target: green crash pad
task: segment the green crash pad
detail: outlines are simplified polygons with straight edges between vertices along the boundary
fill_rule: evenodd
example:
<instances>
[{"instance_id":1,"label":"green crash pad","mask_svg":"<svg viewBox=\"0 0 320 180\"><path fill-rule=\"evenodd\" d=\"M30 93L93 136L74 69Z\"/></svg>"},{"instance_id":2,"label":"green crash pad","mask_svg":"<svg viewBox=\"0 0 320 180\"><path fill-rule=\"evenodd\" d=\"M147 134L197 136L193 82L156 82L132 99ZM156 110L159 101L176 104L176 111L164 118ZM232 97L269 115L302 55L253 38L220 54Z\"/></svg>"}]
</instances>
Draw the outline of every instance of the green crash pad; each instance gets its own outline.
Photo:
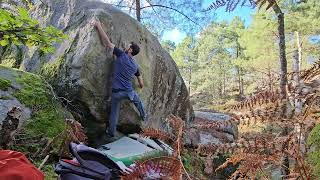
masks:
<instances>
[{"instance_id":1,"label":"green crash pad","mask_svg":"<svg viewBox=\"0 0 320 180\"><path fill-rule=\"evenodd\" d=\"M100 147L99 150L100 151L111 159L116 162L118 161L122 161L126 166L130 166L132 164L136 161L147 158L151 157L155 157L159 156L164 153L163 151L156 149L151 148L146 145L128 137L123 137L118 140L108 144L106 144ZM109 150L105 149L102 147L106 147L111 149Z\"/></svg>"}]
</instances>

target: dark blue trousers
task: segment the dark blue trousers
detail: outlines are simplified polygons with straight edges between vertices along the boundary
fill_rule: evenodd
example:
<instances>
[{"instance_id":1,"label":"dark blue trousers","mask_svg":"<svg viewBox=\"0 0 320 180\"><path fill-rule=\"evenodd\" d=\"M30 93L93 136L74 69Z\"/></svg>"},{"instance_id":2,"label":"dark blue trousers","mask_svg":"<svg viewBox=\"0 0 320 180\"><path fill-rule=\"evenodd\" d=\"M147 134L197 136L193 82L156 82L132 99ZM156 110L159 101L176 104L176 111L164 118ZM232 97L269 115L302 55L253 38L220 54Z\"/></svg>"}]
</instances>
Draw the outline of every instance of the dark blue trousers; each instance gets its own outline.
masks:
<instances>
[{"instance_id":1,"label":"dark blue trousers","mask_svg":"<svg viewBox=\"0 0 320 180\"><path fill-rule=\"evenodd\" d=\"M138 110L140 114L140 117L144 120L146 119L146 115L143 104L138 95L135 91L119 91L117 92L112 92L111 101L111 110L109 118L109 122L108 133L110 136L114 136L114 132L115 133L119 115L120 106L120 102L125 99L127 99L131 101L135 105Z\"/></svg>"}]
</instances>

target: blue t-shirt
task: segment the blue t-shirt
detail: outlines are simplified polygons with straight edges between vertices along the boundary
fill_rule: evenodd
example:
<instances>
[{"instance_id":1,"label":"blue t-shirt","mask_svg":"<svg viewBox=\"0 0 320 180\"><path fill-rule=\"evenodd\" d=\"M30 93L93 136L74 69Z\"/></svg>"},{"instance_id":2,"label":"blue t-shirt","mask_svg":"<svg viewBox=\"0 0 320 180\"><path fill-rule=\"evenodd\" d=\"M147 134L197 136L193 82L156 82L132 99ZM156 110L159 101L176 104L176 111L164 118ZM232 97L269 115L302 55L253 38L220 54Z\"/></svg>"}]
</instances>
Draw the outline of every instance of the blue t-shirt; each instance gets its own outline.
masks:
<instances>
[{"instance_id":1,"label":"blue t-shirt","mask_svg":"<svg viewBox=\"0 0 320 180\"><path fill-rule=\"evenodd\" d=\"M114 63L114 75L112 83L112 88L115 89L119 90L132 91L133 89L132 84L132 80L134 76L140 76L140 74L138 66L132 58L124 52L115 46L113 52L117 57L117 58Z\"/></svg>"}]
</instances>

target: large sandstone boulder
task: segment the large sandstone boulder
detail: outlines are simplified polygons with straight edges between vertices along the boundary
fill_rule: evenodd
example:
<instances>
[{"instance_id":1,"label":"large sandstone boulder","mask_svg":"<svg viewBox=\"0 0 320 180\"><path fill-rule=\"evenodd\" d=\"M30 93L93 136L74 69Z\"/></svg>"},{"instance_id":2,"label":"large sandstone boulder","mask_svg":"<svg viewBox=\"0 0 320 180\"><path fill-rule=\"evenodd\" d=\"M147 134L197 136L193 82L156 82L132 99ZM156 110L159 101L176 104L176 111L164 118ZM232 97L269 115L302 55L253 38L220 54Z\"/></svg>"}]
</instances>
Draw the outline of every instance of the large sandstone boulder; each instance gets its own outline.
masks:
<instances>
[{"instance_id":1,"label":"large sandstone boulder","mask_svg":"<svg viewBox=\"0 0 320 180\"><path fill-rule=\"evenodd\" d=\"M199 144L205 145L206 144L217 144L230 143L235 142L238 136L238 128L235 122L230 124L228 123L224 126L219 127L221 128L209 129L196 129L194 128L189 131L189 135L191 142L188 142L194 145ZM195 111L195 116L193 124L203 123L218 122L223 122L228 121L232 118L228 115L216 112L212 112L208 111L207 112L201 111Z\"/></svg>"},{"instance_id":2,"label":"large sandstone boulder","mask_svg":"<svg viewBox=\"0 0 320 180\"><path fill-rule=\"evenodd\" d=\"M134 58L140 66L145 85L144 89L138 89L135 83L135 88L143 101L147 112L149 116L149 121L142 124L158 128L164 127L164 119L170 114L176 115L187 121L192 120L192 108L190 104L186 87L175 63L168 53L162 48L156 37L133 18L121 11L107 4L98 1L80 0L54 0L35 6L34 10L32 14L35 18L40 19L45 26L52 25L62 30L70 37L62 43L56 45L57 49L55 53L47 55L40 55L36 49L31 49L28 55L23 55L24 59L20 68L27 71L39 73L45 76L52 85L59 96L64 98L66 105L86 121L82 121L91 133L98 135L99 130L103 131L108 118L110 103L112 68L114 58L111 51L103 47L101 43L97 31L88 23L93 19L98 19L103 23L103 27L113 43L120 48L124 48L132 41L138 43L141 48L140 54ZM125 132L138 130L141 126L141 122L138 116L138 112L132 104L126 102L121 106L118 130Z\"/></svg>"}]
</instances>

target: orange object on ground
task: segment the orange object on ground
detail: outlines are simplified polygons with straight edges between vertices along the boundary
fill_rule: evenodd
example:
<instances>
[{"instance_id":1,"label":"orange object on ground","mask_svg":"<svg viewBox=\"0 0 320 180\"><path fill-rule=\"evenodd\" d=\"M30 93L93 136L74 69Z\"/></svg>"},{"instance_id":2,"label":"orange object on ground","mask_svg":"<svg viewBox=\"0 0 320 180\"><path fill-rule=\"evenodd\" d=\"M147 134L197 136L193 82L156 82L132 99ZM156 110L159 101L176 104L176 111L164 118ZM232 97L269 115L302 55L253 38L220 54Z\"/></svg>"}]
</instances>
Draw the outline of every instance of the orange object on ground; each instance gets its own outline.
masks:
<instances>
[{"instance_id":1,"label":"orange object on ground","mask_svg":"<svg viewBox=\"0 0 320 180\"><path fill-rule=\"evenodd\" d=\"M9 150L0 150L0 180L44 180L44 176L42 172L37 169L26 157L23 153L18 152Z\"/></svg>"}]
</instances>

